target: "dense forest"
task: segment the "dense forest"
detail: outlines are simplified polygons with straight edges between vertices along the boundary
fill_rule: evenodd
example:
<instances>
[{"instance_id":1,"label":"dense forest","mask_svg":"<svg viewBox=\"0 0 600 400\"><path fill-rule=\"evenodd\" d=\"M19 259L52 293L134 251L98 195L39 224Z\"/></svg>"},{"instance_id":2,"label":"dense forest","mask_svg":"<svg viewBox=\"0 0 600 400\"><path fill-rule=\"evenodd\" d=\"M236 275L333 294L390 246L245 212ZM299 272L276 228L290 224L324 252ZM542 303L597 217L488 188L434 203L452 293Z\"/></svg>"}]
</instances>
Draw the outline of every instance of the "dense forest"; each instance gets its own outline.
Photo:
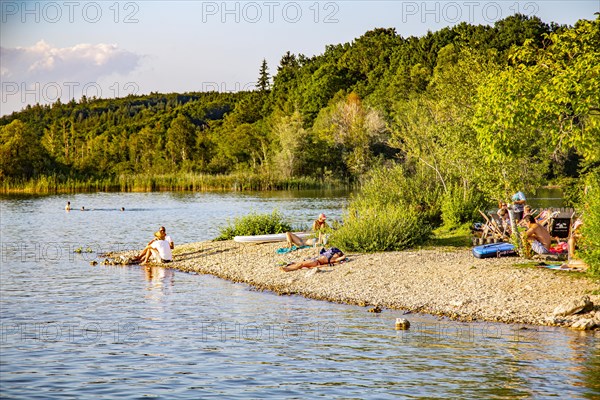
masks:
<instances>
[{"instance_id":1,"label":"dense forest","mask_svg":"<svg viewBox=\"0 0 600 400\"><path fill-rule=\"evenodd\" d=\"M350 43L329 45L322 54L311 57L287 52L271 75L265 61L258 69L256 90L236 93L152 94L114 99L84 98L64 104L34 105L0 119L0 177L4 191L23 189L30 182L51 181L58 190L63 182L121 178L138 175L177 176L251 174L268 183L309 177L313 182L359 183L368 171L400 164L411 170L430 170L437 191L469 193L474 190L493 198L517 188L528 188L559 178L575 178L596 168L600 160L600 92L599 19L578 21L573 27L548 24L535 17L513 15L490 26L460 24L421 36L404 38L393 29L373 29Z\"/></svg>"}]
</instances>

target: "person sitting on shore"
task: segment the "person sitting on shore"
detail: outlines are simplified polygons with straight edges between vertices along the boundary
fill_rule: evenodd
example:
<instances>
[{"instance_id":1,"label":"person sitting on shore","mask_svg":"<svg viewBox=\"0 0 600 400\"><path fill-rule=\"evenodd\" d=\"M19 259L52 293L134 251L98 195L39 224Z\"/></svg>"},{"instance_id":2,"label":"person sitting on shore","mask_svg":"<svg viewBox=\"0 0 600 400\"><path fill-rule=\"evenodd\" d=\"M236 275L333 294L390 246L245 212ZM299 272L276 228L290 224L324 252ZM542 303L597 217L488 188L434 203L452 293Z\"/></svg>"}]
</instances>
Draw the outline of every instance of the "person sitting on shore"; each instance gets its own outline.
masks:
<instances>
[{"instance_id":1,"label":"person sitting on shore","mask_svg":"<svg viewBox=\"0 0 600 400\"><path fill-rule=\"evenodd\" d=\"M320 255L316 257L301 262L293 263L287 265L281 268L282 271L287 272L293 271L304 268L312 268L317 267L321 265L332 265L338 262L343 262L346 258L343 252L337 248L333 247L326 250L322 248Z\"/></svg>"},{"instance_id":2,"label":"person sitting on shore","mask_svg":"<svg viewBox=\"0 0 600 400\"><path fill-rule=\"evenodd\" d=\"M324 233L329 227L326 222L326 218L325 214L321 213L317 219L313 223L312 227L312 231L319 235L316 237L310 237L303 239L291 232L286 232L287 247L290 248L294 245L298 246L297 247L310 246L323 243L324 237Z\"/></svg>"},{"instance_id":3,"label":"person sitting on shore","mask_svg":"<svg viewBox=\"0 0 600 400\"><path fill-rule=\"evenodd\" d=\"M580 227L584 224L581 218L577 218L572 227L571 228L570 234L567 241L568 245L568 258L569 260L573 259L575 255L576 243L581 237Z\"/></svg>"},{"instance_id":4,"label":"person sitting on shore","mask_svg":"<svg viewBox=\"0 0 600 400\"><path fill-rule=\"evenodd\" d=\"M528 215L525 219L527 226L527 230L525 234L527 240L531 242L531 246L532 250L539 254L548 254L552 239L548 231L542 226L537 223L535 219L532 215Z\"/></svg>"},{"instance_id":5,"label":"person sitting on shore","mask_svg":"<svg viewBox=\"0 0 600 400\"><path fill-rule=\"evenodd\" d=\"M156 263L168 263L172 262L172 253L171 248L169 242L165 238L166 236L163 232L159 231L155 233L156 240L151 241L151 243L144 249L143 253L145 253L144 256L141 260L141 264L144 265L148 263L152 257Z\"/></svg>"},{"instance_id":6,"label":"person sitting on shore","mask_svg":"<svg viewBox=\"0 0 600 400\"><path fill-rule=\"evenodd\" d=\"M510 218L507 203L506 203L502 201L500 202L499 203L499 208L497 212L497 214L500 218L505 229L510 226Z\"/></svg>"},{"instance_id":7,"label":"person sitting on shore","mask_svg":"<svg viewBox=\"0 0 600 400\"><path fill-rule=\"evenodd\" d=\"M154 232L154 237L137 256L132 257L131 262L136 263L146 264L154 254L156 260L159 262L168 262L172 261L171 245L172 241L167 241L165 233L160 231ZM164 243L156 243L161 241Z\"/></svg>"},{"instance_id":8,"label":"person sitting on shore","mask_svg":"<svg viewBox=\"0 0 600 400\"><path fill-rule=\"evenodd\" d=\"M174 243L171 237L166 232L166 230L164 226L162 226L159 228L159 232L163 233L165 235L165 239L169 244L170 249L174 249Z\"/></svg>"},{"instance_id":9,"label":"person sitting on shore","mask_svg":"<svg viewBox=\"0 0 600 400\"><path fill-rule=\"evenodd\" d=\"M533 215L533 212L531 206L527 205L524 208L523 219L520 221L519 221L517 225L521 227L526 227L527 225L527 216L532 215Z\"/></svg>"}]
</instances>

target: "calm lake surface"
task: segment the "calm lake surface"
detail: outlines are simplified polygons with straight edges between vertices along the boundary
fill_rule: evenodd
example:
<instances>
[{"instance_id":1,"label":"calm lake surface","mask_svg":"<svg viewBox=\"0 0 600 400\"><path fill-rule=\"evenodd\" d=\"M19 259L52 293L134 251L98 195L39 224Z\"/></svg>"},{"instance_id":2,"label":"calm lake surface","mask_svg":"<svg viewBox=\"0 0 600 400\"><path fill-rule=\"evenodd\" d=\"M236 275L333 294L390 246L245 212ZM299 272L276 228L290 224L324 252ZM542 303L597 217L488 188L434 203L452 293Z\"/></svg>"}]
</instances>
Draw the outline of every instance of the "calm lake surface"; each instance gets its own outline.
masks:
<instances>
[{"instance_id":1,"label":"calm lake surface","mask_svg":"<svg viewBox=\"0 0 600 400\"><path fill-rule=\"evenodd\" d=\"M0 279L0 398L213 398L304 398L323 397L346 398L598 398L600 394L600 335L555 328L478 323L464 324L424 315L407 315L413 326L408 332L394 331L394 322L403 312L386 310L380 314L368 313L366 308L315 301L293 296L279 296L211 277L182 273L157 267L147 271L139 267L89 266L98 252L142 247L160 225L166 226L176 244L211 239L228 218L253 211L269 212L276 208L297 225L307 225L321 211L331 219L341 219L348 194L332 192L239 193L106 193L32 197L0 197L1 260ZM68 213L63 210L68 199L76 209ZM78 211L83 206L91 211Z\"/></svg>"}]
</instances>

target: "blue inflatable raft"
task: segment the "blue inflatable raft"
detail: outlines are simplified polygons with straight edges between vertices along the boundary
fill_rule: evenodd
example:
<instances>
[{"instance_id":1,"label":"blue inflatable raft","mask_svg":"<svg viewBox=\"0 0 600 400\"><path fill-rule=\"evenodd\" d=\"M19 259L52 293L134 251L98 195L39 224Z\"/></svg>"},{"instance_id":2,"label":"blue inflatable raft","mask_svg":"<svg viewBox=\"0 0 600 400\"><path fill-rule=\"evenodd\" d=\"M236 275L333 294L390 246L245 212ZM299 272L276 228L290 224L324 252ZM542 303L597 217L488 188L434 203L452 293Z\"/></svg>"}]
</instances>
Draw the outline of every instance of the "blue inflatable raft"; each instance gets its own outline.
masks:
<instances>
[{"instance_id":1,"label":"blue inflatable raft","mask_svg":"<svg viewBox=\"0 0 600 400\"><path fill-rule=\"evenodd\" d=\"M482 245L474 247L472 251L474 256L478 258L489 258L496 257L511 256L516 255L514 244L502 242L504 243L497 243Z\"/></svg>"}]
</instances>

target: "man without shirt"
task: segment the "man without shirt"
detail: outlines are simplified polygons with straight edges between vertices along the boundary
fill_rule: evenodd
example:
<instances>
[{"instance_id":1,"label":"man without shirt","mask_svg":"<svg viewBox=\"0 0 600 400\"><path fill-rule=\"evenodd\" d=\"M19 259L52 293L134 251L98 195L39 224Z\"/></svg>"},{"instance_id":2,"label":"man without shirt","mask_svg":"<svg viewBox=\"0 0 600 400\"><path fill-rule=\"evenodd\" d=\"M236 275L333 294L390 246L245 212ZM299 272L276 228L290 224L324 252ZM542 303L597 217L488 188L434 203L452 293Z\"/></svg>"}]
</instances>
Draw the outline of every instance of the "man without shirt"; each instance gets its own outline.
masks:
<instances>
[{"instance_id":1,"label":"man without shirt","mask_svg":"<svg viewBox=\"0 0 600 400\"><path fill-rule=\"evenodd\" d=\"M527 225L526 237L531 243L532 248L536 253L541 254L548 254L551 242L551 237L548 231L542 226L536 223L535 218L531 215L527 215L525 218Z\"/></svg>"}]
</instances>

